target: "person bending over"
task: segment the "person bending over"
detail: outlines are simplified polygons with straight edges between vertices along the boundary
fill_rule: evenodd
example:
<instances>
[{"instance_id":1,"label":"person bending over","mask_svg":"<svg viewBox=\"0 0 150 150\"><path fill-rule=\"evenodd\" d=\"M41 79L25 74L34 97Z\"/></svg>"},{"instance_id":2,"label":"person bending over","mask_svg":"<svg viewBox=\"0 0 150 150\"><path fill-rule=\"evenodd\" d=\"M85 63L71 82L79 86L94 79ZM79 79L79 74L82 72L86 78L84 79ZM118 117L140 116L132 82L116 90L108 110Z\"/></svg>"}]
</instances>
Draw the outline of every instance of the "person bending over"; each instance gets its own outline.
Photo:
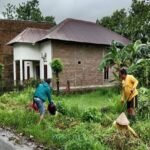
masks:
<instances>
[{"instance_id":1,"label":"person bending over","mask_svg":"<svg viewBox=\"0 0 150 150\"><path fill-rule=\"evenodd\" d=\"M121 101L123 104L126 100L127 106L128 118L133 121L135 121L135 117L136 113L135 109L137 108L137 103L138 105L137 100L138 102L137 97L138 93L137 88L136 90L138 84L138 80L132 75L128 75L126 69L121 69L120 72L120 76L122 80L122 97Z\"/></svg>"},{"instance_id":2,"label":"person bending over","mask_svg":"<svg viewBox=\"0 0 150 150\"><path fill-rule=\"evenodd\" d=\"M49 104L53 103L51 98L52 92L52 87L50 86L51 80L52 79L46 79L46 80L40 83L37 87L35 91L33 100L34 102L37 106L40 113L40 118L38 122L38 124L40 124L44 117L45 111L44 103L48 98Z\"/></svg>"}]
</instances>

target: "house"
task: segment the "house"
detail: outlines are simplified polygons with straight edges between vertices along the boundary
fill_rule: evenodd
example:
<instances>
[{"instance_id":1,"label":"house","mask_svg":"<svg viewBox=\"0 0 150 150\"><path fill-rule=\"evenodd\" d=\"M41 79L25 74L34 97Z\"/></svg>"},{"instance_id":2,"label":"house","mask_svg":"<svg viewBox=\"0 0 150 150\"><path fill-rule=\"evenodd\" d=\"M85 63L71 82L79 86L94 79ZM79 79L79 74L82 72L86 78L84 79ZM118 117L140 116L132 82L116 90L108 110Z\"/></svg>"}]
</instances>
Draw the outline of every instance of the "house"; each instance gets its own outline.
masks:
<instances>
[{"instance_id":1,"label":"house","mask_svg":"<svg viewBox=\"0 0 150 150\"><path fill-rule=\"evenodd\" d=\"M28 27L35 28L46 29L50 29L53 25L47 22L42 22L28 21L14 20L0 19L0 63L4 64L4 70L3 77L7 85L8 83L10 84L13 80L13 47L6 45L6 43L10 41L10 40L16 36Z\"/></svg>"},{"instance_id":2,"label":"house","mask_svg":"<svg viewBox=\"0 0 150 150\"><path fill-rule=\"evenodd\" d=\"M130 41L122 36L103 27L92 22L85 21L72 19L67 19L62 22L49 30L36 29L32 28L28 28L11 40L8 44L13 46L14 59L13 63L14 69L14 81L19 80L22 84L23 80L31 78L39 78L43 80L45 78L53 78L51 69L50 64L53 58L60 58L64 65L64 69L60 76L60 86L65 88L68 81L69 81L71 87L93 87L106 84L110 74L109 69L105 69L104 73L100 73L98 70L98 67L105 53L107 48L112 44L112 40L119 41L125 45L129 43Z\"/></svg>"}]
</instances>

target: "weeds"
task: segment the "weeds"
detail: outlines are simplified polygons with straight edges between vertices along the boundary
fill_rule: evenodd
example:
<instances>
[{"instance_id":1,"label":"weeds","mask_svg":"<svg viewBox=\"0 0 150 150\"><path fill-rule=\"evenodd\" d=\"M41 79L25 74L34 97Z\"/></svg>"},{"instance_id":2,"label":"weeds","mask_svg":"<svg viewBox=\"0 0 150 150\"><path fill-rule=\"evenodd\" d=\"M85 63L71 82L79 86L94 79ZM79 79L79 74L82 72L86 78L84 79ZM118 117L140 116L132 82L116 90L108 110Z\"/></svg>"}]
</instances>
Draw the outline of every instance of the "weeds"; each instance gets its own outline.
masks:
<instances>
[{"instance_id":1,"label":"weeds","mask_svg":"<svg viewBox=\"0 0 150 150\"><path fill-rule=\"evenodd\" d=\"M133 127L140 137L139 141L135 139L130 139L126 137L122 137L116 134L116 130L112 126L113 121L116 119L120 112L122 107L120 104L120 96L115 90L111 89L101 89L88 93L66 95L59 97L52 96L55 102L56 102L59 113L57 116L51 116L47 113L41 125L37 126L36 123L40 114L28 110L27 107L32 100L34 89L30 88L30 87L21 92L14 92L7 94L7 93L0 97L0 126L6 126L10 127L18 132L20 132L27 136L27 137L31 135L33 136L35 140L53 149L66 150L104 150L119 149L126 150L127 148L130 150L136 149L139 150L146 150L150 147L149 138L150 129L149 125L150 123L146 116L143 118L138 116L138 121ZM144 101L149 93L144 89L144 93L140 93L142 97L142 101ZM145 105L140 105L143 109L142 114L145 115Z\"/></svg>"}]
</instances>

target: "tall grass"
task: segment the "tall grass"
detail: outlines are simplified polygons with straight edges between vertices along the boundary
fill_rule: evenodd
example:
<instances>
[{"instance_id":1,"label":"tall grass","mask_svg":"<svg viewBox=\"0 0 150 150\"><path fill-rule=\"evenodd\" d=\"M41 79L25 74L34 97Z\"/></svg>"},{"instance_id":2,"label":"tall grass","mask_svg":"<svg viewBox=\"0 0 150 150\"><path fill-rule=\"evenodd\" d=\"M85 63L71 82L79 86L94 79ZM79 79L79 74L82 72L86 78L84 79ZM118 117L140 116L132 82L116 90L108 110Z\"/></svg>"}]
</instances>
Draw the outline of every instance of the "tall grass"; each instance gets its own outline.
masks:
<instances>
[{"instance_id":1,"label":"tall grass","mask_svg":"<svg viewBox=\"0 0 150 150\"><path fill-rule=\"evenodd\" d=\"M115 131L112 125L113 122L119 114L119 107L120 96L115 88L113 90L112 88L98 89L95 91L87 93L79 93L67 95L63 95L60 97L53 96L54 101L57 103L58 110L60 113L56 116L51 116L47 113L41 125L36 125L37 121L39 117L39 114L33 111L29 111L28 104L32 102L32 100L34 89L28 88L21 92L17 92L7 93L0 97L0 126L6 126L10 127L16 131L21 132L28 136L32 135L36 141L43 144L52 149L67 150L108 150L113 148L111 144L107 139L112 137ZM146 149L146 145L150 146L149 139L149 135L147 131L149 131L149 121L140 121L134 126L135 128L141 136L142 140L140 141L143 149L143 144ZM140 144L134 145L134 149L140 149ZM144 127L142 129L140 125Z\"/></svg>"},{"instance_id":2,"label":"tall grass","mask_svg":"<svg viewBox=\"0 0 150 150\"><path fill-rule=\"evenodd\" d=\"M61 100L65 101L65 104L69 107L70 107L74 106L79 108L80 109L84 109L82 110L87 109L92 107L96 108L100 108L99 109L105 106L112 105L118 101L120 100L120 95L118 93L117 89L109 88L102 88L95 90L96 91L80 94L73 94L64 96L62 99L60 97L60 101Z\"/></svg>"}]
</instances>

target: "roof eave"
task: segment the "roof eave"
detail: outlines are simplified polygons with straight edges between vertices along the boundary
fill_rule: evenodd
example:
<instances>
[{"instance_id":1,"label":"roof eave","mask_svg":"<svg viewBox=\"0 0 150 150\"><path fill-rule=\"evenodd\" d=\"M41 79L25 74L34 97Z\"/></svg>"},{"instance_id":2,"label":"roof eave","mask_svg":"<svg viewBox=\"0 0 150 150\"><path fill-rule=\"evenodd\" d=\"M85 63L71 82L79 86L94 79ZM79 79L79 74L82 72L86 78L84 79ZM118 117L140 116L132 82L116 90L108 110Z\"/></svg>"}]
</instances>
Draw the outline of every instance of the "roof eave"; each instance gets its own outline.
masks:
<instances>
[{"instance_id":1,"label":"roof eave","mask_svg":"<svg viewBox=\"0 0 150 150\"><path fill-rule=\"evenodd\" d=\"M24 44L28 44L35 45L37 43L33 42L35 43L27 42L14 42L10 43L11 42L7 43L5 44L9 46L14 46L12 45L20 43Z\"/></svg>"},{"instance_id":2,"label":"roof eave","mask_svg":"<svg viewBox=\"0 0 150 150\"><path fill-rule=\"evenodd\" d=\"M62 41L73 42L82 43L91 44L100 45L104 45L111 46L111 43L101 43L95 42L85 41L71 40L67 39L55 38L44 38L46 39L42 39L36 42L36 43L40 43L48 40L57 40ZM127 43L123 43L121 42L125 47L127 45L132 42L130 41ZM117 41L119 42L121 41ZM113 41L113 40L112 39L112 41Z\"/></svg>"}]
</instances>

